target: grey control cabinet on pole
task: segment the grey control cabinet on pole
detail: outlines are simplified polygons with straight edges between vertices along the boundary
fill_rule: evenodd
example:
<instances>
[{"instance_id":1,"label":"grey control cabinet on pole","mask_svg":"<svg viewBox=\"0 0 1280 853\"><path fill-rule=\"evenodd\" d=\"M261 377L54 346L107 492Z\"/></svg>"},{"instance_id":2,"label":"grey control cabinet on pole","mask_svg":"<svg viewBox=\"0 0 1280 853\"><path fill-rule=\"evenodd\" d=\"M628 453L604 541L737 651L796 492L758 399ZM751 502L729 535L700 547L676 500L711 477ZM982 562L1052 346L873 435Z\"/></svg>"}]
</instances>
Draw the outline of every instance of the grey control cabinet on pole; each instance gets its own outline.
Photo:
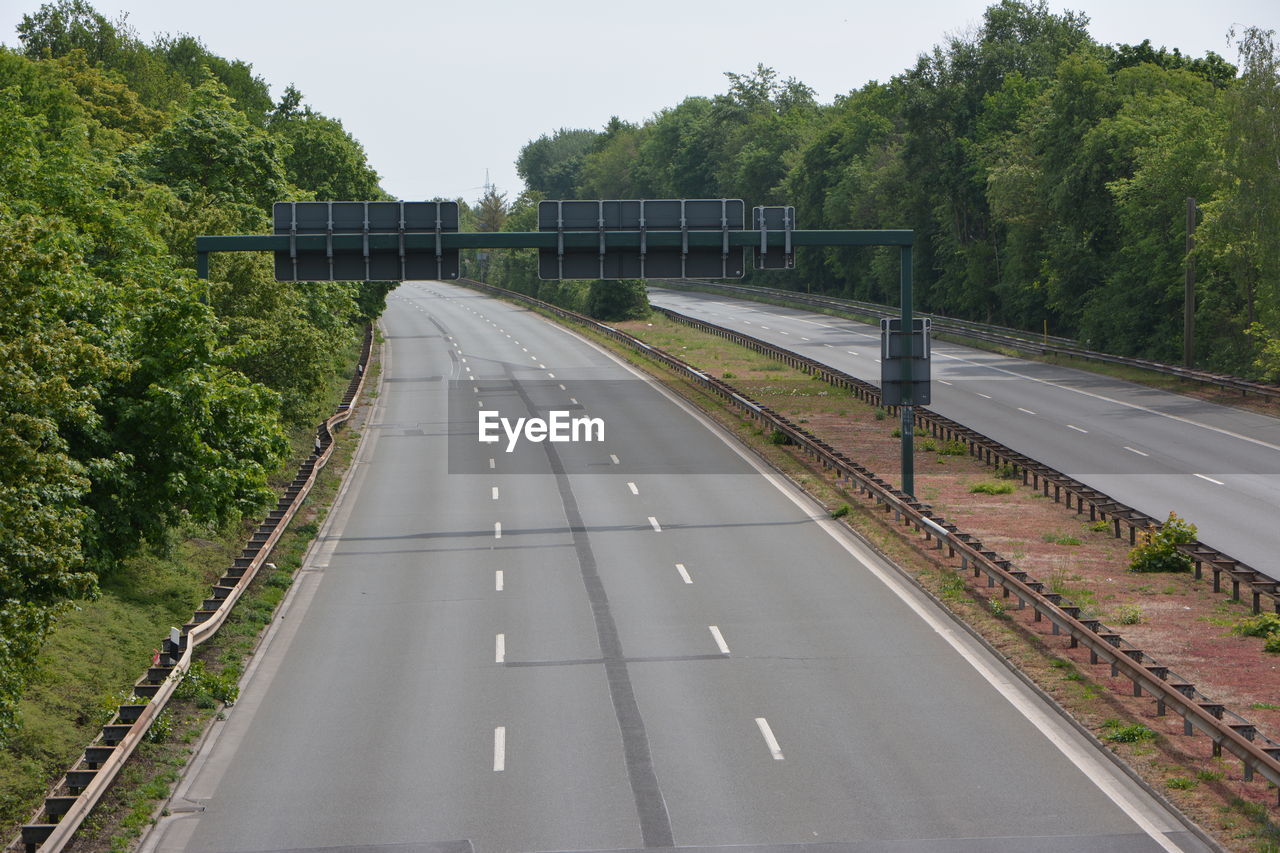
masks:
<instances>
[{"instance_id":1,"label":"grey control cabinet on pole","mask_svg":"<svg viewBox=\"0 0 1280 853\"><path fill-rule=\"evenodd\" d=\"M881 319L881 382L882 406L927 405L931 404L930 381L930 319L913 317L913 330L909 336L901 334L902 322L900 318Z\"/></svg>"}]
</instances>

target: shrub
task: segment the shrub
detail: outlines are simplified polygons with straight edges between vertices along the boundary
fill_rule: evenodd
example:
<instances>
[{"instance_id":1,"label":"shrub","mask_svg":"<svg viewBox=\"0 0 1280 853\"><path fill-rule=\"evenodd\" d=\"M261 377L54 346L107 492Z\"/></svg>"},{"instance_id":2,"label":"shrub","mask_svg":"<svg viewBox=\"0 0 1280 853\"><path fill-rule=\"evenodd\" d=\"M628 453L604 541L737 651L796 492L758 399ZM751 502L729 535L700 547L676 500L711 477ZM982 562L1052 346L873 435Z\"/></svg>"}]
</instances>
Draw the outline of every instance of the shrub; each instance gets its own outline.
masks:
<instances>
[{"instance_id":1,"label":"shrub","mask_svg":"<svg viewBox=\"0 0 1280 853\"><path fill-rule=\"evenodd\" d=\"M1177 776L1169 778L1166 782L1166 787L1170 789L1179 790L1185 790L1194 788L1198 784L1196 780L1186 777Z\"/></svg>"},{"instance_id":2,"label":"shrub","mask_svg":"<svg viewBox=\"0 0 1280 853\"><path fill-rule=\"evenodd\" d=\"M1011 480L1020 479L1020 474L1016 466L1009 464L1004 464L997 467L995 471L995 475L998 479Z\"/></svg>"},{"instance_id":3,"label":"shrub","mask_svg":"<svg viewBox=\"0 0 1280 853\"><path fill-rule=\"evenodd\" d=\"M980 482L972 485L969 489L970 493L995 495L1008 494L1014 492L1014 486L1007 482L998 483L988 482Z\"/></svg>"},{"instance_id":4,"label":"shrub","mask_svg":"<svg viewBox=\"0 0 1280 853\"><path fill-rule=\"evenodd\" d=\"M887 415L886 410L882 407L877 407L875 411L875 418L877 421L884 420Z\"/></svg>"},{"instance_id":5,"label":"shrub","mask_svg":"<svg viewBox=\"0 0 1280 853\"><path fill-rule=\"evenodd\" d=\"M968 446L966 442L954 439L945 442L939 447L938 452L940 455L961 456L968 454Z\"/></svg>"},{"instance_id":6,"label":"shrub","mask_svg":"<svg viewBox=\"0 0 1280 853\"><path fill-rule=\"evenodd\" d=\"M841 506L830 512L830 514L833 519L838 519L847 516L851 510L849 504L842 504Z\"/></svg>"},{"instance_id":7,"label":"shrub","mask_svg":"<svg viewBox=\"0 0 1280 853\"><path fill-rule=\"evenodd\" d=\"M920 445L920 450L923 452L931 452L938 451L939 449L937 442L932 438L926 438Z\"/></svg>"},{"instance_id":8,"label":"shrub","mask_svg":"<svg viewBox=\"0 0 1280 853\"><path fill-rule=\"evenodd\" d=\"M1139 544L1130 553L1130 572L1186 572L1192 569L1193 562L1191 558L1177 550L1177 546L1195 541L1197 531L1195 526L1171 512L1165 524L1158 530L1150 527L1141 532Z\"/></svg>"},{"instance_id":9,"label":"shrub","mask_svg":"<svg viewBox=\"0 0 1280 853\"><path fill-rule=\"evenodd\" d=\"M1156 735L1151 729L1140 723L1125 725L1118 720L1111 719L1104 723L1105 728L1104 739L1114 742L1127 743L1137 743L1154 739Z\"/></svg>"},{"instance_id":10,"label":"shrub","mask_svg":"<svg viewBox=\"0 0 1280 853\"><path fill-rule=\"evenodd\" d=\"M1242 636L1267 638L1280 632L1280 615L1272 613L1263 613L1258 615L1243 619L1233 626L1232 632Z\"/></svg>"},{"instance_id":11,"label":"shrub","mask_svg":"<svg viewBox=\"0 0 1280 853\"><path fill-rule=\"evenodd\" d=\"M218 701L233 705L238 697L238 685L232 673L213 673L207 670L202 661L193 661L175 692L178 698L190 701L202 708L211 708Z\"/></svg>"},{"instance_id":12,"label":"shrub","mask_svg":"<svg viewBox=\"0 0 1280 853\"><path fill-rule=\"evenodd\" d=\"M1126 604L1117 608L1115 612L1115 618L1118 623L1124 625L1132 625L1141 623L1144 618L1144 613L1138 605L1132 604Z\"/></svg>"},{"instance_id":13,"label":"shrub","mask_svg":"<svg viewBox=\"0 0 1280 853\"><path fill-rule=\"evenodd\" d=\"M775 428L767 439L769 444L776 445L786 445L791 443L791 440L787 434L780 429Z\"/></svg>"},{"instance_id":14,"label":"shrub","mask_svg":"<svg viewBox=\"0 0 1280 853\"><path fill-rule=\"evenodd\" d=\"M1280 634L1273 634L1267 638L1262 649L1266 652L1276 654L1280 654Z\"/></svg>"},{"instance_id":15,"label":"shrub","mask_svg":"<svg viewBox=\"0 0 1280 853\"><path fill-rule=\"evenodd\" d=\"M165 741L172 735L173 729L173 720L168 708L159 714L152 722L145 736L146 741L150 743L161 743Z\"/></svg>"}]
</instances>

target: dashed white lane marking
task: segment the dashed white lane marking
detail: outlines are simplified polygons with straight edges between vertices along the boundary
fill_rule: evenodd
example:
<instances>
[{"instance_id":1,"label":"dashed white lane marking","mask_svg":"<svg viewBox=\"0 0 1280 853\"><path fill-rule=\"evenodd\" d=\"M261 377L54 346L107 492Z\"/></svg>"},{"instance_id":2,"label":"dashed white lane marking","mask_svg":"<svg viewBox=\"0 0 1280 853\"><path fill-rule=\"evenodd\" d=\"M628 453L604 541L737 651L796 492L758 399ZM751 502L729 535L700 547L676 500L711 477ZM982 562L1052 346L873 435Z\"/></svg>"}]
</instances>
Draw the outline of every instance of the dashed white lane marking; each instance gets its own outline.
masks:
<instances>
[{"instance_id":1,"label":"dashed white lane marking","mask_svg":"<svg viewBox=\"0 0 1280 853\"><path fill-rule=\"evenodd\" d=\"M1022 407L1018 407L1018 411L1020 411L1030 415L1036 415L1037 413L1031 410Z\"/></svg>"},{"instance_id":2,"label":"dashed white lane marking","mask_svg":"<svg viewBox=\"0 0 1280 853\"><path fill-rule=\"evenodd\" d=\"M539 369L546 369L545 364L539 363L538 365Z\"/></svg>"},{"instance_id":3,"label":"dashed white lane marking","mask_svg":"<svg viewBox=\"0 0 1280 853\"><path fill-rule=\"evenodd\" d=\"M526 353L528 353L528 349L523 347L522 346L522 351Z\"/></svg>"},{"instance_id":4,"label":"dashed white lane marking","mask_svg":"<svg viewBox=\"0 0 1280 853\"><path fill-rule=\"evenodd\" d=\"M537 361L536 356L530 355L530 359L536 362Z\"/></svg>"},{"instance_id":5,"label":"dashed white lane marking","mask_svg":"<svg viewBox=\"0 0 1280 853\"><path fill-rule=\"evenodd\" d=\"M828 348L834 348L834 346L833 345L824 343L823 346L827 347Z\"/></svg>"},{"instance_id":6,"label":"dashed white lane marking","mask_svg":"<svg viewBox=\"0 0 1280 853\"><path fill-rule=\"evenodd\" d=\"M1068 428L1081 433L1086 434L1088 433L1088 430L1079 427L1071 424L1066 424Z\"/></svg>"},{"instance_id":7,"label":"dashed white lane marking","mask_svg":"<svg viewBox=\"0 0 1280 853\"><path fill-rule=\"evenodd\" d=\"M559 385L560 390L564 391L567 390L565 386L562 384Z\"/></svg>"},{"instance_id":8,"label":"dashed white lane marking","mask_svg":"<svg viewBox=\"0 0 1280 853\"><path fill-rule=\"evenodd\" d=\"M495 642L495 663L503 663L505 660L505 634L500 633L496 635Z\"/></svg>"},{"instance_id":9,"label":"dashed white lane marking","mask_svg":"<svg viewBox=\"0 0 1280 853\"><path fill-rule=\"evenodd\" d=\"M651 526L655 532L661 532L661 528L658 521L657 521L656 517L650 516L648 520Z\"/></svg>"},{"instance_id":10,"label":"dashed white lane marking","mask_svg":"<svg viewBox=\"0 0 1280 853\"><path fill-rule=\"evenodd\" d=\"M555 374L550 372L549 371L547 375L549 379L550 378L554 379L555 378Z\"/></svg>"},{"instance_id":11,"label":"dashed white lane marking","mask_svg":"<svg viewBox=\"0 0 1280 853\"><path fill-rule=\"evenodd\" d=\"M975 392L977 395L985 399L992 399L991 395L984 394L980 392Z\"/></svg>"},{"instance_id":12,"label":"dashed white lane marking","mask_svg":"<svg viewBox=\"0 0 1280 853\"><path fill-rule=\"evenodd\" d=\"M499 487L493 485L491 492L493 500L499 500Z\"/></svg>"},{"instance_id":13,"label":"dashed white lane marking","mask_svg":"<svg viewBox=\"0 0 1280 853\"><path fill-rule=\"evenodd\" d=\"M489 461L489 467L490 469L494 469L496 467L496 463L494 458L490 458Z\"/></svg>"},{"instance_id":14,"label":"dashed white lane marking","mask_svg":"<svg viewBox=\"0 0 1280 853\"><path fill-rule=\"evenodd\" d=\"M763 717L756 717L755 721L760 732L774 760L784 760L784 756L767 720Z\"/></svg>"},{"instance_id":15,"label":"dashed white lane marking","mask_svg":"<svg viewBox=\"0 0 1280 853\"><path fill-rule=\"evenodd\" d=\"M612 463L616 465L621 463L619 459L615 454L610 454L610 458Z\"/></svg>"},{"instance_id":16,"label":"dashed white lane marking","mask_svg":"<svg viewBox=\"0 0 1280 853\"><path fill-rule=\"evenodd\" d=\"M502 531L501 522L494 522L494 535L495 539L500 539L502 535Z\"/></svg>"},{"instance_id":17,"label":"dashed white lane marking","mask_svg":"<svg viewBox=\"0 0 1280 853\"><path fill-rule=\"evenodd\" d=\"M1224 485L1224 482L1210 477L1202 474L1197 473L1193 476L1218 485Z\"/></svg>"},{"instance_id":18,"label":"dashed white lane marking","mask_svg":"<svg viewBox=\"0 0 1280 853\"><path fill-rule=\"evenodd\" d=\"M730 650L718 626L710 625L709 630L721 654L726 655L730 655Z\"/></svg>"},{"instance_id":19,"label":"dashed white lane marking","mask_svg":"<svg viewBox=\"0 0 1280 853\"><path fill-rule=\"evenodd\" d=\"M949 386L954 384L948 381L939 379L938 381L943 384Z\"/></svg>"},{"instance_id":20,"label":"dashed white lane marking","mask_svg":"<svg viewBox=\"0 0 1280 853\"><path fill-rule=\"evenodd\" d=\"M468 363L466 358L462 358L461 361L464 364Z\"/></svg>"},{"instance_id":21,"label":"dashed white lane marking","mask_svg":"<svg viewBox=\"0 0 1280 853\"><path fill-rule=\"evenodd\" d=\"M477 387L473 387L473 392L478 394L479 393L479 389Z\"/></svg>"},{"instance_id":22,"label":"dashed white lane marking","mask_svg":"<svg viewBox=\"0 0 1280 853\"><path fill-rule=\"evenodd\" d=\"M683 580L687 584L692 584L693 582L685 566L681 562L674 565Z\"/></svg>"},{"instance_id":23,"label":"dashed white lane marking","mask_svg":"<svg viewBox=\"0 0 1280 853\"><path fill-rule=\"evenodd\" d=\"M807 337L803 336L800 336L801 340L806 341L810 341L811 339Z\"/></svg>"},{"instance_id":24,"label":"dashed white lane marking","mask_svg":"<svg viewBox=\"0 0 1280 853\"><path fill-rule=\"evenodd\" d=\"M504 570L495 570L495 591L504 591Z\"/></svg>"},{"instance_id":25,"label":"dashed white lane marking","mask_svg":"<svg viewBox=\"0 0 1280 853\"><path fill-rule=\"evenodd\" d=\"M760 328L763 330L770 330L770 327L761 324Z\"/></svg>"},{"instance_id":26,"label":"dashed white lane marking","mask_svg":"<svg viewBox=\"0 0 1280 853\"><path fill-rule=\"evenodd\" d=\"M1150 455L1145 452L1125 445L1123 449L1144 457L1148 457Z\"/></svg>"},{"instance_id":27,"label":"dashed white lane marking","mask_svg":"<svg viewBox=\"0 0 1280 853\"><path fill-rule=\"evenodd\" d=\"M502 772L505 768L506 742L506 730L504 726L497 726L494 731L494 751L493 768L494 772Z\"/></svg>"},{"instance_id":28,"label":"dashed white lane marking","mask_svg":"<svg viewBox=\"0 0 1280 853\"><path fill-rule=\"evenodd\" d=\"M572 397L569 398L571 404L574 405L579 405L577 399Z\"/></svg>"},{"instance_id":29,"label":"dashed white lane marking","mask_svg":"<svg viewBox=\"0 0 1280 853\"><path fill-rule=\"evenodd\" d=\"M484 404L482 400L477 400L477 404L479 408L483 408ZM472 390L476 390L478 389L474 389Z\"/></svg>"},{"instance_id":30,"label":"dashed white lane marking","mask_svg":"<svg viewBox=\"0 0 1280 853\"><path fill-rule=\"evenodd\" d=\"M846 351L846 353L853 356L857 356L858 354L857 352L853 351Z\"/></svg>"},{"instance_id":31,"label":"dashed white lane marking","mask_svg":"<svg viewBox=\"0 0 1280 853\"><path fill-rule=\"evenodd\" d=\"M638 489L637 485L633 482L628 482L627 485L633 495L638 495Z\"/></svg>"},{"instance_id":32,"label":"dashed white lane marking","mask_svg":"<svg viewBox=\"0 0 1280 853\"><path fill-rule=\"evenodd\" d=\"M789 335L789 333L785 331L779 330L779 333L782 335Z\"/></svg>"}]
</instances>

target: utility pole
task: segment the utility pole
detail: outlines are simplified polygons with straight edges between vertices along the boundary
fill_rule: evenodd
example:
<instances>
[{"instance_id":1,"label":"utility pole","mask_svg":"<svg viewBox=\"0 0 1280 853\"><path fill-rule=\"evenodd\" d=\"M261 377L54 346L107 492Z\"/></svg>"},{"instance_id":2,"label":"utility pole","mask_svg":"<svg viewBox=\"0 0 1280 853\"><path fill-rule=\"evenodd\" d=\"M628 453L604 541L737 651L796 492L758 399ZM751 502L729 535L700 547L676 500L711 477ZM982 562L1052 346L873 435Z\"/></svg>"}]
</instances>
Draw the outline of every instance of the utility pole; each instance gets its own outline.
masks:
<instances>
[{"instance_id":1,"label":"utility pole","mask_svg":"<svg viewBox=\"0 0 1280 853\"><path fill-rule=\"evenodd\" d=\"M1190 368L1194 366L1195 352L1195 267L1193 253L1195 242L1194 234L1196 226L1197 207L1195 198L1189 196L1186 200L1185 272L1184 287L1184 346L1183 359L1185 367Z\"/></svg>"}]
</instances>

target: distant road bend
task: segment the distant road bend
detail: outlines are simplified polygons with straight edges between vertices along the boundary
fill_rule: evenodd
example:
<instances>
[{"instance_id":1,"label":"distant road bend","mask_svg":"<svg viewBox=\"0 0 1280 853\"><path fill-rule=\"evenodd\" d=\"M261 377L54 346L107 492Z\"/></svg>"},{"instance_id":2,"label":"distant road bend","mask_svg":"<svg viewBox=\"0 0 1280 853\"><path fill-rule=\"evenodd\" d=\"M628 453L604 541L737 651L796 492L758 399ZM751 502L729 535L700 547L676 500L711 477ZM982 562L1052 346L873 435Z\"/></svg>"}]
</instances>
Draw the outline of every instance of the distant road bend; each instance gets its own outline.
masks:
<instances>
[{"instance_id":1,"label":"distant road bend","mask_svg":"<svg viewBox=\"0 0 1280 853\"><path fill-rule=\"evenodd\" d=\"M699 416L593 345L530 312L459 287L429 282L405 284L392 296L383 322L387 345L380 390L352 474L247 679L240 700L203 747L144 851L362 851L368 853L748 848L779 853L810 851L1205 851L1204 842L856 538ZM560 409L603 419L604 442L520 444L514 452L475 443L476 411L492 406L509 418Z\"/></svg>"},{"instance_id":2,"label":"distant road bend","mask_svg":"<svg viewBox=\"0 0 1280 853\"><path fill-rule=\"evenodd\" d=\"M1172 510L1197 525L1200 540L1270 576L1280 578L1275 537L1280 505L1280 420L1092 373L936 341L933 345L932 409L1155 518L1164 519ZM879 328L827 315L698 292L674 291L654 287L649 289L652 303L765 340L879 385Z\"/></svg>"}]
</instances>

